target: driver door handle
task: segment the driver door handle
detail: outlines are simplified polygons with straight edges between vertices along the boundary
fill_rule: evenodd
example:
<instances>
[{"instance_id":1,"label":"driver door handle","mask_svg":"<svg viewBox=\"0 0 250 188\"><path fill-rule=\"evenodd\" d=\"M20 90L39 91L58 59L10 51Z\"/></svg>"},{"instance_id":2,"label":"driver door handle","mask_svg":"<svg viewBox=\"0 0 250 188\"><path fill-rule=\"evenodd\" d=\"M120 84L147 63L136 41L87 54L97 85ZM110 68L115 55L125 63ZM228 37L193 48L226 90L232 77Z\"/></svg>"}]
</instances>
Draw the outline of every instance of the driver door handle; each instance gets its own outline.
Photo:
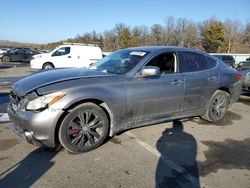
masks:
<instances>
[{"instance_id":1,"label":"driver door handle","mask_svg":"<svg viewBox=\"0 0 250 188\"><path fill-rule=\"evenodd\" d=\"M71 56L68 56L68 58L71 58Z\"/></svg>"},{"instance_id":2,"label":"driver door handle","mask_svg":"<svg viewBox=\"0 0 250 188\"><path fill-rule=\"evenodd\" d=\"M180 85L184 82L181 80L175 80L170 83L173 85Z\"/></svg>"},{"instance_id":3,"label":"driver door handle","mask_svg":"<svg viewBox=\"0 0 250 188\"><path fill-rule=\"evenodd\" d=\"M208 80L216 80L218 78L215 76L211 76L213 77L209 77Z\"/></svg>"}]
</instances>

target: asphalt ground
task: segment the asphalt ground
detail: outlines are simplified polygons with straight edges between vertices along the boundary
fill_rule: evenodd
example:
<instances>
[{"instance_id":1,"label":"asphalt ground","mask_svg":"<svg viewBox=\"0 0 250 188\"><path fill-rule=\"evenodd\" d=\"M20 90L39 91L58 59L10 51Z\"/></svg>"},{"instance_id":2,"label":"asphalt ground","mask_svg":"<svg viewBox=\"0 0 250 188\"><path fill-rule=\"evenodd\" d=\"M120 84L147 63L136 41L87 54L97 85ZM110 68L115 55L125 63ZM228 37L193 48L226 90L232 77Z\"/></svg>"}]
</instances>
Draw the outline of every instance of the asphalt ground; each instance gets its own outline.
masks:
<instances>
[{"instance_id":1,"label":"asphalt ground","mask_svg":"<svg viewBox=\"0 0 250 188\"><path fill-rule=\"evenodd\" d=\"M95 150L87 153L79 154L71 154L59 146L55 149L39 148L29 144L22 138L16 136L11 130L11 122L0 122L0 187L104 187L212 187L237 187L250 188L250 95L246 93L241 96L240 100L231 107L223 120L215 124L211 124L198 118L192 118L155 125L129 130L113 137L108 139L102 146ZM0 77L21 77L33 72L29 67L13 67L2 75L2 69L0 69ZM3 86L0 91L0 108L8 102L8 88L3 89ZM3 108L2 113L6 110Z\"/></svg>"}]
</instances>

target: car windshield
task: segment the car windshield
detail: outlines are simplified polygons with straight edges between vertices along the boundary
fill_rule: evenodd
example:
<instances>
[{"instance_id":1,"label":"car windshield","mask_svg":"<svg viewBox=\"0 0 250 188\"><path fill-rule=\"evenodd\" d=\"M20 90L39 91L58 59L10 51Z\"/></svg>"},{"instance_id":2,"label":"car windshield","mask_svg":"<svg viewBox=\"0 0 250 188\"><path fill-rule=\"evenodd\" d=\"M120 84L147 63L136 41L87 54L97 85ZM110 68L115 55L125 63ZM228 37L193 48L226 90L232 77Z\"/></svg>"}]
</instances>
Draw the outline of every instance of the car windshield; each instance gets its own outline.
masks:
<instances>
[{"instance_id":1,"label":"car windshield","mask_svg":"<svg viewBox=\"0 0 250 188\"><path fill-rule=\"evenodd\" d=\"M137 50L123 50L116 52L109 55L105 57L89 67L91 69L97 70L102 72L116 74L123 74L129 71L130 70L140 62L148 53L148 52Z\"/></svg>"}]
</instances>

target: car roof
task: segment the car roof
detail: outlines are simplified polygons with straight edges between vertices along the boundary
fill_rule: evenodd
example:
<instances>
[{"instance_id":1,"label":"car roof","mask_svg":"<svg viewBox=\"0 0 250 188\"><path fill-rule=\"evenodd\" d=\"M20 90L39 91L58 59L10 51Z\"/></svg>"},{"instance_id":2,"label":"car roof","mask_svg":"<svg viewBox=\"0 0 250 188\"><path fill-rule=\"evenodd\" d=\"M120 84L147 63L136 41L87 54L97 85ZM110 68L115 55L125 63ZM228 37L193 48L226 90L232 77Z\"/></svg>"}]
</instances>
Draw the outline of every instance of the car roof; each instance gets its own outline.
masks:
<instances>
[{"instance_id":1,"label":"car roof","mask_svg":"<svg viewBox=\"0 0 250 188\"><path fill-rule=\"evenodd\" d=\"M233 55L229 55L221 54L223 55L218 54L214 54L213 56L217 56L222 57L228 56L233 57Z\"/></svg>"},{"instance_id":2,"label":"car roof","mask_svg":"<svg viewBox=\"0 0 250 188\"><path fill-rule=\"evenodd\" d=\"M207 54L203 52L195 49L189 48L180 47L174 46L140 46L142 47L137 47L125 48L128 50L132 50L145 51L149 52L169 50L178 51L188 51L193 52Z\"/></svg>"},{"instance_id":3,"label":"car roof","mask_svg":"<svg viewBox=\"0 0 250 188\"><path fill-rule=\"evenodd\" d=\"M93 47L97 48L101 48L99 46L87 45L83 45L69 44L63 44L58 46L55 48L68 47L89 47L93 48Z\"/></svg>"}]
</instances>

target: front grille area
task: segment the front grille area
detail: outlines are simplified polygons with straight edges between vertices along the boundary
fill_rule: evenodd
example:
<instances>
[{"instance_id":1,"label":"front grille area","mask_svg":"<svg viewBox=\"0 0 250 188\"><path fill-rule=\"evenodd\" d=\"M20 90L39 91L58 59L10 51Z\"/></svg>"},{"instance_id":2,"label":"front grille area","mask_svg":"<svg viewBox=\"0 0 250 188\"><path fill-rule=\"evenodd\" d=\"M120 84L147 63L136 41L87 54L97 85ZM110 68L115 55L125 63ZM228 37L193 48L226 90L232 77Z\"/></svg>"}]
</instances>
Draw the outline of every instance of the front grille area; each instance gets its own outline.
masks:
<instances>
[{"instance_id":1,"label":"front grille area","mask_svg":"<svg viewBox=\"0 0 250 188\"><path fill-rule=\"evenodd\" d=\"M11 91L10 92L10 100L12 104L18 105L20 103L21 99L20 97L13 93L15 92Z\"/></svg>"},{"instance_id":2,"label":"front grille area","mask_svg":"<svg viewBox=\"0 0 250 188\"><path fill-rule=\"evenodd\" d=\"M21 101L23 101L21 97L17 95L12 91L11 90L9 95L10 97L10 103L13 110L16 111L21 108L23 102Z\"/></svg>"}]
</instances>

